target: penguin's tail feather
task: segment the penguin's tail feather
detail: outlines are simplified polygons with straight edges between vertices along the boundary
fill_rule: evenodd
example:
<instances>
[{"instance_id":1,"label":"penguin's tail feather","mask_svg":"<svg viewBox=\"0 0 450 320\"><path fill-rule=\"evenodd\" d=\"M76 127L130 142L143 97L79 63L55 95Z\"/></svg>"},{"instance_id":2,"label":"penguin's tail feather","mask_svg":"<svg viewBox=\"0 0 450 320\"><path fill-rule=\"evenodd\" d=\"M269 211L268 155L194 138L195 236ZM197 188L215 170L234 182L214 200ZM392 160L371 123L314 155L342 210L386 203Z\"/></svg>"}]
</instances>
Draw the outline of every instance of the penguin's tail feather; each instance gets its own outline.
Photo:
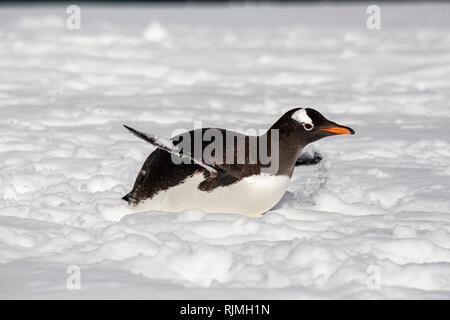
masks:
<instances>
[{"instance_id":1,"label":"penguin's tail feather","mask_svg":"<svg viewBox=\"0 0 450 320\"><path fill-rule=\"evenodd\" d=\"M122 200L123 200L129 203L130 201L130 199L131 193L126 194L123 198L122 196Z\"/></svg>"}]
</instances>

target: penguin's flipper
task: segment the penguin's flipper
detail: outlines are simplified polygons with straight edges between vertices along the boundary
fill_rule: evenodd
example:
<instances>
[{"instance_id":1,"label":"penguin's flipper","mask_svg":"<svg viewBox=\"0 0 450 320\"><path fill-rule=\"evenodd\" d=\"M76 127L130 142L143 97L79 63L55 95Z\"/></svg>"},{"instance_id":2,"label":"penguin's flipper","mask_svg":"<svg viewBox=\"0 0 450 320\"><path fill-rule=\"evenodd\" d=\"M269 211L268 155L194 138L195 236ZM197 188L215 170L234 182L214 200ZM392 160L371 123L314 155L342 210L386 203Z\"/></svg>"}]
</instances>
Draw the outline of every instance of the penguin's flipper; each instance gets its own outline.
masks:
<instances>
[{"instance_id":1,"label":"penguin's flipper","mask_svg":"<svg viewBox=\"0 0 450 320\"><path fill-rule=\"evenodd\" d=\"M304 153L300 155L300 156L296 161L295 166L302 166L315 165L319 163L322 159L322 156L318 153L315 150L313 155L312 155L308 153Z\"/></svg>"},{"instance_id":2,"label":"penguin's flipper","mask_svg":"<svg viewBox=\"0 0 450 320\"><path fill-rule=\"evenodd\" d=\"M197 164L204 168L211 173L219 173L217 172L228 174L221 168L204 162L184 152L183 153L173 144L172 140L168 140L163 138L161 138L155 135L141 132L128 126L124 125L124 127L137 137L151 144L156 147L164 150L168 152L176 155L182 158L187 158L193 161Z\"/></svg>"}]
</instances>

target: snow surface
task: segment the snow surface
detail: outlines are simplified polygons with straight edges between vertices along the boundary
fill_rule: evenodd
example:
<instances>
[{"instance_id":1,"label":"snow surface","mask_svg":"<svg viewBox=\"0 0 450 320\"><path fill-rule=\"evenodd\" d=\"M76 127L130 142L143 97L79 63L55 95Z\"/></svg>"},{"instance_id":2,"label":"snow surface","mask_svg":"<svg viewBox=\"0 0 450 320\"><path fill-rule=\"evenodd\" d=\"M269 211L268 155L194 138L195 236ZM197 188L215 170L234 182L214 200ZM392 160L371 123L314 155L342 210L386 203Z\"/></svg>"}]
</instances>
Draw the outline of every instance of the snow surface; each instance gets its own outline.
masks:
<instances>
[{"instance_id":1,"label":"snow surface","mask_svg":"<svg viewBox=\"0 0 450 320\"><path fill-rule=\"evenodd\" d=\"M381 4L382 30L366 29L366 7L358 4L281 6L189 7L94 7L82 4L82 30L67 30L65 6L39 7L0 7L0 298L393 298L450 298L450 4L393 4ZM259 219L230 214L207 214L194 210L178 213L148 212L131 214L120 198L130 190L142 163L154 147L130 135L121 125L126 124L168 138L174 130L192 129L194 120L206 125L239 130L268 127L284 112L295 106L315 107L333 121L353 127L357 135L328 138L313 145L325 157L321 165L297 168L286 195L276 207ZM81 267L81 290L69 290L66 286L68 265Z\"/></svg>"}]
</instances>

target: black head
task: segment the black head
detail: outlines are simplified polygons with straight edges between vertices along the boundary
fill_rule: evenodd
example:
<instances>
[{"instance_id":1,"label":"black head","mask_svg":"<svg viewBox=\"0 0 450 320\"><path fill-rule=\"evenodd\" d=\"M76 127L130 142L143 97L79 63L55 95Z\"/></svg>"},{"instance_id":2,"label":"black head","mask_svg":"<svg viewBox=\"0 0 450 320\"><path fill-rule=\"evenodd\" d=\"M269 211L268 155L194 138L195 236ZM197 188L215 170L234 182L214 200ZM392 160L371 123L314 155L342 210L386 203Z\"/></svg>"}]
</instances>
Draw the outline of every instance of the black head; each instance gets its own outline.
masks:
<instances>
[{"instance_id":1,"label":"black head","mask_svg":"<svg viewBox=\"0 0 450 320\"><path fill-rule=\"evenodd\" d=\"M286 134L296 136L299 141L304 145L328 136L346 134L355 134L354 130L348 127L340 125L325 118L322 114L315 110L310 108L296 108L287 112L273 125L271 129L278 129Z\"/></svg>"}]
</instances>

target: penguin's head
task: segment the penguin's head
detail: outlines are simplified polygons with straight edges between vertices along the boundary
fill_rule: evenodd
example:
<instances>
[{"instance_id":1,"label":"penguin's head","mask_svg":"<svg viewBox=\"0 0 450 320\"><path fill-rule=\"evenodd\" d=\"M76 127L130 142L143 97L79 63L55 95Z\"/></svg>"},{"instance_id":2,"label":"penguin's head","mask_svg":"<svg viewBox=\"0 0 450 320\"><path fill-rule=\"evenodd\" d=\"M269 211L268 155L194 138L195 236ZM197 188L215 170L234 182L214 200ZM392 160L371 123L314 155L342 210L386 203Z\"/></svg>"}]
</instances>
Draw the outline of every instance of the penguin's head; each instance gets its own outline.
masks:
<instances>
[{"instance_id":1,"label":"penguin's head","mask_svg":"<svg viewBox=\"0 0 450 320\"><path fill-rule=\"evenodd\" d=\"M319 112L310 108L296 108L287 112L274 124L273 129L278 129L289 132L290 134L294 134L302 141L304 145L328 136L347 134L355 134L355 131L349 127L340 125L327 119Z\"/></svg>"}]
</instances>

